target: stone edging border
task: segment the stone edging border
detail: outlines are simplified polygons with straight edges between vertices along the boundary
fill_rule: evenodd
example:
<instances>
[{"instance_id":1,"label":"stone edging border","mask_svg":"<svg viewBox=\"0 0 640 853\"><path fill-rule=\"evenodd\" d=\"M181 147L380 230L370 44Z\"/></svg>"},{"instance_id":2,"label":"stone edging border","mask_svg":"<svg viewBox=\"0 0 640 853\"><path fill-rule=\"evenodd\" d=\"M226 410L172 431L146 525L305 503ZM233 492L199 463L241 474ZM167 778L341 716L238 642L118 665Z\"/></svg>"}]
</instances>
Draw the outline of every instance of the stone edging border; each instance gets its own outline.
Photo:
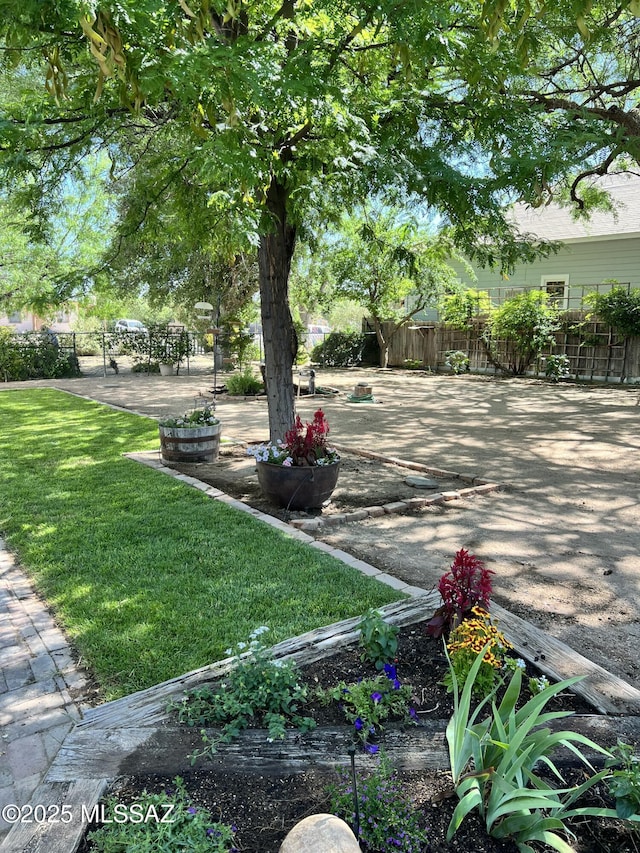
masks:
<instances>
[{"instance_id":1,"label":"stone edging border","mask_svg":"<svg viewBox=\"0 0 640 853\"><path fill-rule=\"evenodd\" d=\"M364 507L349 513L340 513L322 518L296 518L286 523L260 512L193 477L182 474L164 465L160 456L160 451L152 451L137 453L124 453L125 456L180 479L201 490L215 498L220 499L241 509L261 516L263 520L270 519L269 523L277 522L276 526L283 525L304 533L313 534L324 528L335 527L345 523L356 522L370 518L399 513L500 490L504 488L503 484L487 481L474 476L440 469L394 457L389 457L372 452L359 450L341 445L334 445L338 451L360 456L433 476L459 480L471 484L461 489L437 492L428 496L419 496L378 506Z\"/></svg>"},{"instance_id":2,"label":"stone edging border","mask_svg":"<svg viewBox=\"0 0 640 853\"><path fill-rule=\"evenodd\" d=\"M345 523L361 521L367 518L379 517L388 514L402 513L427 506L436 505L474 495L484 494L502 489L503 485L478 478L474 476L428 466L395 457L389 457L373 452L340 445L333 445L338 451L360 456L437 477L460 480L471 485L458 490L450 490L394 502L380 506L365 507L349 513L341 513L323 518L303 519L293 519L289 525L311 534L325 527L333 527Z\"/></svg>"}]
</instances>

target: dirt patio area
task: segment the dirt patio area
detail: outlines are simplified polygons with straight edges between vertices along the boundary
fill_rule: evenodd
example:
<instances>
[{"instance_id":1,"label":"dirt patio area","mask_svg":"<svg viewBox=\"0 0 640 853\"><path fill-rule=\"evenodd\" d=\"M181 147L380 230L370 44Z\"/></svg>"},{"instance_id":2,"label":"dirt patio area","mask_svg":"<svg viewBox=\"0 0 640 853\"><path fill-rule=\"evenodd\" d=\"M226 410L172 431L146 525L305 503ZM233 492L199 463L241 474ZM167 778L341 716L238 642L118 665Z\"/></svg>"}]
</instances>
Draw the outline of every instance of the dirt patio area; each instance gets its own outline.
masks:
<instances>
[{"instance_id":1,"label":"dirt patio area","mask_svg":"<svg viewBox=\"0 0 640 853\"><path fill-rule=\"evenodd\" d=\"M317 385L339 389L337 397L299 399L299 413L306 420L320 404L329 419L332 440L339 443L504 484L501 491L435 506L405 515L388 515L321 531L317 536L415 585L434 587L458 548L465 547L484 559L494 573L494 598L501 604L640 688L640 411L637 388L567 384L551 385L537 380L466 376L435 376L413 371L352 370L318 372ZM84 378L43 383L155 417L181 413L212 388L212 374L194 365L190 376L166 377L124 374L102 377L97 370ZM242 442L261 441L268 436L265 400L235 400L224 396L216 407L226 436ZM376 403L348 403L347 396L360 380L372 385ZM3 388L35 386L15 383Z\"/></svg>"}]
</instances>

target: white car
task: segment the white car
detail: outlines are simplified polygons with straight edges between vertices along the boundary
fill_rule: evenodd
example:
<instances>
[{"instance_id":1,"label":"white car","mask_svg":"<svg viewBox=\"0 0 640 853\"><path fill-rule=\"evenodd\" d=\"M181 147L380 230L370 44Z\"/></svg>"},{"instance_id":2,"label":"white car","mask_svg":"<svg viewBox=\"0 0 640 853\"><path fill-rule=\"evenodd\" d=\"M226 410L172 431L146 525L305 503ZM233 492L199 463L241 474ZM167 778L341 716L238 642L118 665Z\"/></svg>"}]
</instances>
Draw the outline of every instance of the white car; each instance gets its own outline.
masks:
<instances>
[{"instance_id":1,"label":"white car","mask_svg":"<svg viewBox=\"0 0 640 853\"><path fill-rule=\"evenodd\" d=\"M139 320L125 319L118 319L115 324L115 331L124 331L140 333L147 333L147 329Z\"/></svg>"}]
</instances>

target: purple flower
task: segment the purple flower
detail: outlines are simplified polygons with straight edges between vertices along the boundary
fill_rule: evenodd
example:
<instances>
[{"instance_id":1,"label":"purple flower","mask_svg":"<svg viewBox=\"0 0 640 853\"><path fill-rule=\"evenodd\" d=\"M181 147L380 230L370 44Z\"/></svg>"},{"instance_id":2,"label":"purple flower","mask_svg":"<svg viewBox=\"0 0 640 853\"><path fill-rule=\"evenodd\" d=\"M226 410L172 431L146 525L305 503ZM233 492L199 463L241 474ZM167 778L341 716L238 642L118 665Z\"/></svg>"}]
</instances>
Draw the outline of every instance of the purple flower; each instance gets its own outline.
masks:
<instances>
[{"instance_id":1,"label":"purple flower","mask_svg":"<svg viewBox=\"0 0 640 853\"><path fill-rule=\"evenodd\" d=\"M357 731L361 731L364 725L362 720L359 716L354 722L354 726Z\"/></svg>"},{"instance_id":2,"label":"purple flower","mask_svg":"<svg viewBox=\"0 0 640 853\"><path fill-rule=\"evenodd\" d=\"M191 814L193 815L197 813L197 809L195 807L191 806L187 808L187 813Z\"/></svg>"},{"instance_id":3,"label":"purple flower","mask_svg":"<svg viewBox=\"0 0 640 853\"><path fill-rule=\"evenodd\" d=\"M378 703L382 699L382 695L379 691L375 691L371 693L371 698L374 703Z\"/></svg>"},{"instance_id":4,"label":"purple flower","mask_svg":"<svg viewBox=\"0 0 640 853\"><path fill-rule=\"evenodd\" d=\"M366 744L365 746L365 750L370 754L374 754L378 753L379 749L379 746L374 744Z\"/></svg>"},{"instance_id":5,"label":"purple flower","mask_svg":"<svg viewBox=\"0 0 640 853\"><path fill-rule=\"evenodd\" d=\"M416 711L413 707L409 707L409 715L412 719L417 721L418 720L418 716Z\"/></svg>"},{"instance_id":6,"label":"purple flower","mask_svg":"<svg viewBox=\"0 0 640 853\"><path fill-rule=\"evenodd\" d=\"M218 830L212 827L211 827L206 830L206 836L208 837L212 837L215 835L219 834Z\"/></svg>"},{"instance_id":7,"label":"purple flower","mask_svg":"<svg viewBox=\"0 0 640 853\"><path fill-rule=\"evenodd\" d=\"M386 663L384 666L384 671L388 678L393 681L397 679L397 673L396 668L393 664Z\"/></svg>"}]
</instances>

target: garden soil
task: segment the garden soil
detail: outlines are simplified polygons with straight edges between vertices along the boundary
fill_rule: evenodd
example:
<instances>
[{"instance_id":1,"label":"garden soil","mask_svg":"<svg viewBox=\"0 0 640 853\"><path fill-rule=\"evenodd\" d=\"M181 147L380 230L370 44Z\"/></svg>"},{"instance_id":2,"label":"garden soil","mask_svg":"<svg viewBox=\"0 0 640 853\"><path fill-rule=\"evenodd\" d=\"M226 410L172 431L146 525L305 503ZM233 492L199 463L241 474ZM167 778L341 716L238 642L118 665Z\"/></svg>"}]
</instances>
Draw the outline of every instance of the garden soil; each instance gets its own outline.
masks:
<instances>
[{"instance_id":1,"label":"garden soil","mask_svg":"<svg viewBox=\"0 0 640 853\"><path fill-rule=\"evenodd\" d=\"M568 383L551 384L536 379L438 375L406 370L350 369L318 372L316 382L321 389L333 389L339 393L298 399L298 411L304 421L321 405L331 426L331 439L338 444L501 483L503 489L404 514L393 514L322 530L316 536L412 584L432 589L458 549L465 548L481 557L494 573L494 600L640 689L640 412L638 388ZM190 375L173 377L145 376L128 373L104 376L100 365L81 362L85 377L43 383L157 418L180 413L212 393L211 366L192 364ZM216 402L224 436L241 444L268 438L266 398L240 400L222 394ZM359 506L383 502L376 470L355 480ZM372 386L374 402L353 403L348 399L360 381ZM349 470L342 472L340 486L343 493L349 489ZM244 459L239 466L245 470L252 460ZM4 387L26 387L14 382Z\"/></svg>"}]
</instances>

